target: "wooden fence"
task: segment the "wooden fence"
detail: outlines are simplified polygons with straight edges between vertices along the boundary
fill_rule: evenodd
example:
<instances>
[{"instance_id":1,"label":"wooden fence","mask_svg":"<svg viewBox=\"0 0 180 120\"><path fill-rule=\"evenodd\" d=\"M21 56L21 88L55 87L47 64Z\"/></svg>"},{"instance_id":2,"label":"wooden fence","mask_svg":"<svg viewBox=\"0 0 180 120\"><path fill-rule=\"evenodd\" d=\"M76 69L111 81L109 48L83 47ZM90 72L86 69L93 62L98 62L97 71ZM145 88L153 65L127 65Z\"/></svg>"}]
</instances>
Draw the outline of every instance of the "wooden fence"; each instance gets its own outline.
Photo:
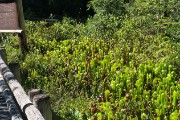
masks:
<instances>
[{"instance_id":1,"label":"wooden fence","mask_svg":"<svg viewBox=\"0 0 180 120\"><path fill-rule=\"evenodd\" d=\"M7 65L7 61L5 49L2 47L0 47L0 56L1 54L0 63L0 74L2 74L6 84L12 93L13 96L11 97L14 97L18 107L20 108L22 113L25 118L22 119L33 120L52 120L52 114L50 104L50 100L48 95L43 93L42 91L37 89L29 91L29 96L28 96L18 80L17 81L17 77L20 81L20 76L18 64L17 63L13 63L9 64L10 68ZM11 70L14 71L15 75L11 72Z\"/></svg>"}]
</instances>

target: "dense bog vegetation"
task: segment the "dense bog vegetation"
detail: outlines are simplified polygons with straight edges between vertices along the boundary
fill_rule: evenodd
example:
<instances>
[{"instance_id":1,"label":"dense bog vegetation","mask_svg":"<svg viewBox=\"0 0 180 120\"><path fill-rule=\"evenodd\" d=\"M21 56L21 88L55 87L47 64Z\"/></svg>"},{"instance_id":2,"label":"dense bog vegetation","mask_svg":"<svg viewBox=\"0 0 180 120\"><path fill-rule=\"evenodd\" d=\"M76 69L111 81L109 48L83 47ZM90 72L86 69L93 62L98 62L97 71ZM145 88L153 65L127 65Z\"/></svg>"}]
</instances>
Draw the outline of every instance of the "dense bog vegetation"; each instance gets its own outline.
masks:
<instances>
[{"instance_id":1,"label":"dense bog vegetation","mask_svg":"<svg viewBox=\"0 0 180 120\"><path fill-rule=\"evenodd\" d=\"M151 120L155 119L160 120L177 120L180 115L180 39L179 2L175 0L167 1L169 2L150 0L119 1L113 0L92 0L89 5L94 9L96 13L94 17L88 19L86 24L79 23L74 20L69 18L65 18L60 22L51 24L42 21L38 22L26 21L27 37L30 51L22 61L18 59L19 52L18 41L16 36L1 35L2 40L1 44L6 46L10 61L18 60L21 64L24 86L27 90L33 88L41 88L51 95L53 110L59 115L59 119L70 120L114 120L112 119L121 120Z\"/></svg>"}]
</instances>

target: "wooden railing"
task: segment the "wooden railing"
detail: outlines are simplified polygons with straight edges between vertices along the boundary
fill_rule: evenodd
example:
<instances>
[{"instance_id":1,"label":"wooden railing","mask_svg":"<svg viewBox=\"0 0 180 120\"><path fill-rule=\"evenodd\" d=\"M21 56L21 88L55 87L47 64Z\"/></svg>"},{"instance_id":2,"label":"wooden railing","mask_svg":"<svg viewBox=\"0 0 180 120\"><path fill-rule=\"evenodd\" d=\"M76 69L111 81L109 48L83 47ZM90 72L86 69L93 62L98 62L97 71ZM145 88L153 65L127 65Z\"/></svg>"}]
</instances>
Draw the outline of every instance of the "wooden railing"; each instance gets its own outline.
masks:
<instances>
[{"instance_id":1,"label":"wooden railing","mask_svg":"<svg viewBox=\"0 0 180 120\"><path fill-rule=\"evenodd\" d=\"M2 112L4 112L3 114L5 114L4 117L4 119L21 120L23 120L23 118L20 111L19 110L17 105L16 104L16 103L13 98L10 90L3 77L1 73L0 74L0 103L1 105L0 110L1 108L0 113L2 114ZM10 117L8 114L6 113L10 113Z\"/></svg>"},{"instance_id":2,"label":"wooden railing","mask_svg":"<svg viewBox=\"0 0 180 120\"><path fill-rule=\"evenodd\" d=\"M13 98L11 101L14 107L15 111L12 111L12 115L10 116L15 116L19 119L11 118L13 120L19 120L23 118L23 120L52 120L52 116L50 104L50 99L48 95L43 93L41 90L32 90L28 92L29 96L28 96L23 88L20 83L21 83L21 79L20 75L19 66L17 63L11 63L8 65L6 54L4 47L0 47L0 78L2 78L0 82L0 88L2 89L3 93L1 91L0 92L0 98L2 94L4 94L3 99L8 98ZM22 0L12 0L8 2L8 1L4 0L0 1L0 16L1 14L0 23L0 33L17 33L20 39L20 46L22 55L25 56L25 53L28 52L28 48L26 39L25 28L24 17L23 13ZM11 93L8 97L7 94L6 96L7 90ZM20 115L17 109L20 108L20 112L24 115ZM7 86L5 88L1 87L3 86Z\"/></svg>"},{"instance_id":3,"label":"wooden railing","mask_svg":"<svg viewBox=\"0 0 180 120\"><path fill-rule=\"evenodd\" d=\"M6 84L10 90L15 99L15 100L17 103L16 107L17 106L22 110L20 111L24 114L23 115L21 115L26 117L22 119L33 120L52 120L52 116L50 104L50 100L48 95L43 93L41 90L32 90L29 92L29 96L28 96L18 80L16 79L19 78L20 78L18 71L19 71L16 63L14 68L13 64L10 65L11 67L10 69L7 65L7 61L5 49L2 47L0 47L0 56L1 54L0 63L0 76L1 74L5 82L2 84ZM15 75L11 72L11 68L12 68L12 71L16 71ZM19 119L13 119L16 120L21 120ZM14 108L18 109L15 107L14 107ZM19 117L21 118L21 116Z\"/></svg>"}]
</instances>

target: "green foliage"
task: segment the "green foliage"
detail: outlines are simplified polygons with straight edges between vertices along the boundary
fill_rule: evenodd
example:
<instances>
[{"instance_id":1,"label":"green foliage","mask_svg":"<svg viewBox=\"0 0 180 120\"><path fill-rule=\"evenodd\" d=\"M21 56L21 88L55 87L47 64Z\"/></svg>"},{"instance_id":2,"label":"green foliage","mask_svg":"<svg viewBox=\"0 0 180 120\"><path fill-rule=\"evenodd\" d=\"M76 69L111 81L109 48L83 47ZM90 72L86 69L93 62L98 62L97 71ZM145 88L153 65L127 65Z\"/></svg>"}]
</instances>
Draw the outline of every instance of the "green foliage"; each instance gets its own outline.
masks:
<instances>
[{"instance_id":1,"label":"green foliage","mask_svg":"<svg viewBox=\"0 0 180 120\"><path fill-rule=\"evenodd\" d=\"M7 53L11 53L9 52L14 51L10 54L7 54L7 58L9 61L10 62L15 61L19 61L20 54L19 43L19 39L17 35L10 34L0 33L0 45L5 47Z\"/></svg>"},{"instance_id":2,"label":"green foliage","mask_svg":"<svg viewBox=\"0 0 180 120\"><path fill-rule=\"evenodd\" d=\"M114 32L121 26L121 23L123 19L125 14L126 14L126 9L123 1L121 0L91 0L88 5L90 9L92 7L95 12L96 13L93 18L89 19L88 18L88 22L87 26L90 33L92 35L93 32L96 31L95 37L108 39L112 37Z\"/></svg>"},{"instance_id":3,"label":"green foliage","mask_svg":"<svg viewBox=\"0 0 180 120\"><path fill-rule=\"evenodd\" d=\"M115 33L116 39L112 39L109 41L92 39L85 37L78 37L78 39L71 37L67 40L60 41L55 39L52 41L42 41L43 36L37 35L35 40L38 43L30 44L36 46L39 42L38 47L31 47L32 51L26 58L22 65L23 71L29 76L25 84L27 88L40 88L45 90L51 94L53 101L59 100L54 106L58 112L58 106L62 106L62 101L64 104L62 109L59 114L65 119L67 118L66 114L72 117L67 119L79 119L76 114L82 114L88 118L96 118L123 119L124 116L129 116L129 118L141 117L151 119L158 117L164 116L168 106L170 106L172 110L176 110L177 102L176 92L178 89L178 81L177 83L178 76L176 75L177 67L174 60L179 64L179 59L175 58L179 56L178 48L179 43L175 45L167 40L165 42L163 36L159 35L155 35L153 36L145 33L139 30L138 33L132 30L133 25L132 21L124 21L121 29ZM67 109L63 100L73 97L76 101L78 96L90 97L89 103L81 106L85 106L86 110L80 109L85 112L80 112L75 106L71 106ZM54 25L46 28L48 29L54 26L58 28L64 25L55 23ZM163 100L168 95L172 96L172 99ZM146 108L150 101L152 105ZM90 112L88 109L88 105L90 108ZM45 42L42 45L41 41ZM43 46L47 44L48 46L44 47ZM43 47L47 49L41 49ZM138 108L135 110L132 108ZM175 91L174 93L170 91Z\"/></svg>"},{"instance_id":4,"label":"green foliage","mask_svg":"<svg viewBox=\"0 0 180 120\"><path fill-rule=\"evenodd\" d=\"M61 22L50 24L42 21L38 22L27 21L26 25L27 29L27 34L30 51L27 55L25 59L21 61L21 68L24 80L23 84L26 89L35 88L41 88L51 95L53 110L57 112L61 119L67 120L88 120L110 120L114 119L118 120L129 119L136 120L140 119L144 120L149 119L165 119L170 120L178 119L180 106L180 96L179 92L180 86L179 81L180 77L180 53L179 30L179 21L177 21L178 13L178 8L173 6L178 6L178 1L173 0L166 3L162 0L158 1L152 0L133 0L126 1L108 0L91 0L91 4L96 13L96 15L88 20L86 24L77 23L76 21L66 18ZM18 50L17 43L11 40L18 39L13 36L2 36L4 42L2 42L8 49L12 48ZM176 14L172 13L173 9ZM8 54L12 54L10 50Z\"/></svg>"},{"instance_id":5,"label":"green foliage","mask_svg":"<svg viewBox=\"0 0 180 120\"><path fill-rule=\"evenodd\" d=\"M120 16L124 15L126 10L125 11L124 2L123 0L91 0L89 6L90 7L92 7L96 13L102 15L107 14L111 14L115 16Z\"/></svg>"}]
</instances>

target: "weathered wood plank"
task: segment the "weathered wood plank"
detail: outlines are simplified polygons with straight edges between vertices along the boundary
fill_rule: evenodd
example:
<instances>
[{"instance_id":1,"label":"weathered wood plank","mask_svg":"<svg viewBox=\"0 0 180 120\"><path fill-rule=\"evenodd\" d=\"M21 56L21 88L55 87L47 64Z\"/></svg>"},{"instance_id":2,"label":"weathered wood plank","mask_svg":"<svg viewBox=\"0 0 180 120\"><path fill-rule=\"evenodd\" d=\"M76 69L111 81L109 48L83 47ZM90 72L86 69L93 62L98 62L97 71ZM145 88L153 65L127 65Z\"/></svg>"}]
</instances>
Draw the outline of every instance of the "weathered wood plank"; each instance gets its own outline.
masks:
<instances>
[{"instance_id":1,"label":"weathered wood plank","mask_svg":"<svg viewBox=\"0 0 180 120\"><path fill-rule=\"evenodd\" d=\"M26 115L28 120L44 120L44 119L40 112L32 103L29 98L26 94L26 93L18 81L17 81L12 73L2 59L0 57L0 72L2 73L3 77L7 82L16 99L16 100L18 103L21 109L25 114Z\"/></svg>"},{"instance_id":2,"label":"weathered wood plank","mask_svg":"<svg viewBox=\"0 0 180 120\"><path fill-rule=\"evenodd\" d=\"M5 111L8 111L6 112L10 114L8 115L10 116L6 115L11 118L11 120L23 120L20 112L12 96L12 94L8 86L4 80L4 79L1 73L0 74L0 92L2 93L5 100L4 103L6 104L6 108L9 108ZM4 109L1 110L4 111ZM3 114L7 115L5 113Z\"/></svg>"},{"instance_id":3,"label":"weathered wood plank","mask_svg":"<svg viewBox=\"0 0 180 120\"><path fill-rule=\"evenodd\" d=\"M0 3L0 30L12 30L12 29L14 30L19 29L18 13L17 12L16 3L14 2L12 3L7 3L9 4L4 3Z\"/></svg>"}]
</instances>

